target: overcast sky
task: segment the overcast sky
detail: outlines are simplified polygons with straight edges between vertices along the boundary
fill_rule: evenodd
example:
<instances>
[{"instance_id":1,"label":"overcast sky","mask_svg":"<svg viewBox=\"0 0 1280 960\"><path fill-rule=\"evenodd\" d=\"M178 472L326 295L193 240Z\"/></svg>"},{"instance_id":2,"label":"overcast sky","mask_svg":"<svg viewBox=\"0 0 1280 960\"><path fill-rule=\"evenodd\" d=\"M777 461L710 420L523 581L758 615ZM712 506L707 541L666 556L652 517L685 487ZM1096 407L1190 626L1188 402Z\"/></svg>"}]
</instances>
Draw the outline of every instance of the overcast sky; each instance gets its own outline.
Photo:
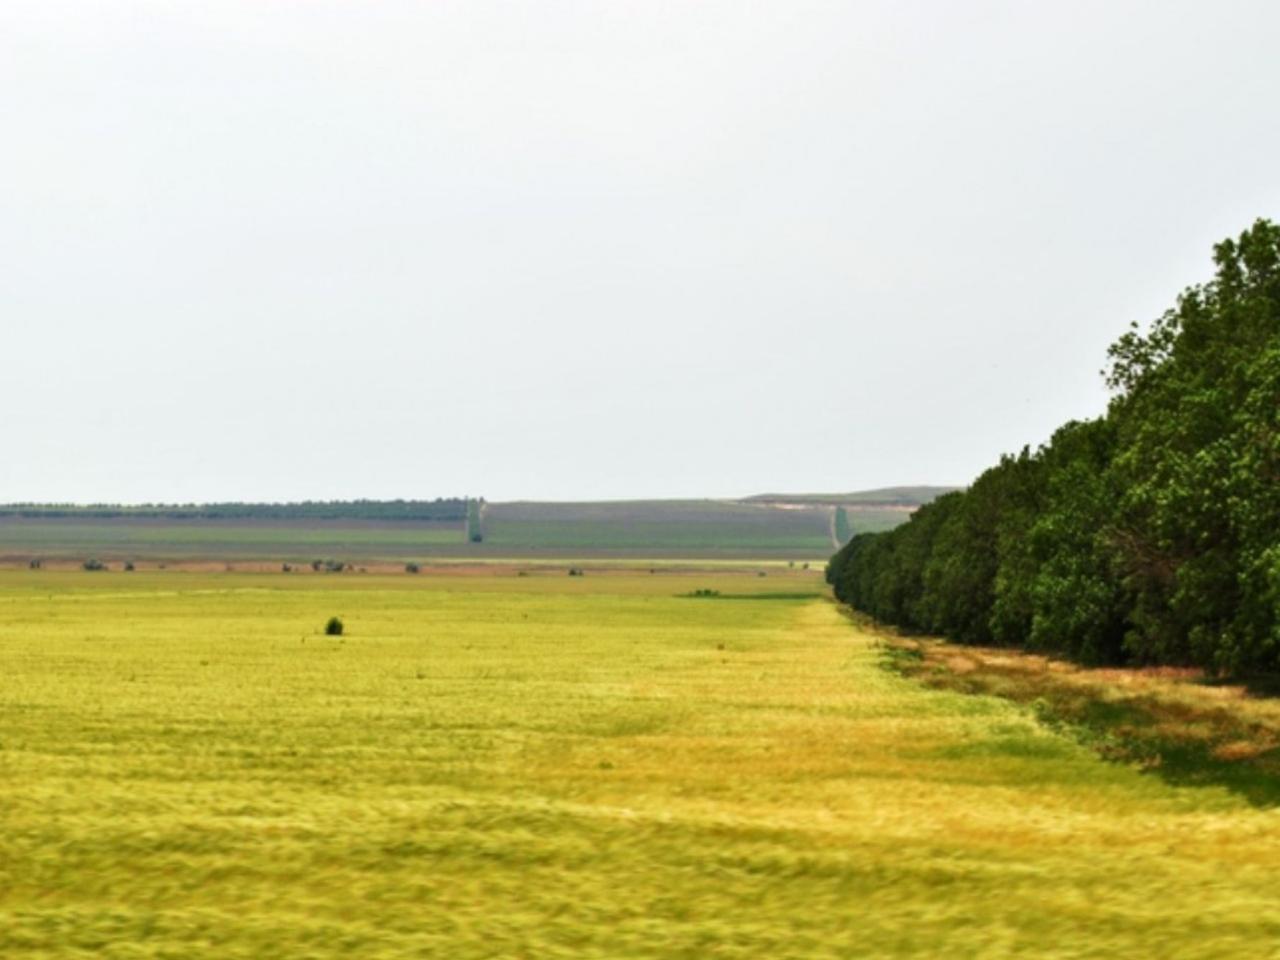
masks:
<instances>
[{"instance_id":1,"label":"overcast sky","mask_svg":"<svg viewBox=\"0 0 1280 960\"><path fill-rule=\"evenodd\" d=\"M3 0L0 24L0 501L162 501L483 495L492 499L742 495L762 491L835 491L901 483L966 483L1002 453L1043 441L1061 422L1102 412L1105 350L1131 320L1150 321L1210 271L1210 245L1262 216L1280 217L1280 3L1262 2L586 2L215 0Z\"/></svg>"}]
</instances>

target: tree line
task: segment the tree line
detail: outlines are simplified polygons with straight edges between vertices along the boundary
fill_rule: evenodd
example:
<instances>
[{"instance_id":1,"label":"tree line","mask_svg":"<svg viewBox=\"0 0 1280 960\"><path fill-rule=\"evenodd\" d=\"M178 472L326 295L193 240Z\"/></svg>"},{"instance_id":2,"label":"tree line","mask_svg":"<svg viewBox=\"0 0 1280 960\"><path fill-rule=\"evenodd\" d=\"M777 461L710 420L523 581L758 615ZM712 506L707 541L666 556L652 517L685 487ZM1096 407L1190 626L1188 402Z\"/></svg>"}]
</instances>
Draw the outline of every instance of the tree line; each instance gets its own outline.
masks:
<instances>
[{"instance_id":1,"label":"tree line","mask_svg":"<svg viewBox=\"0 0 1280 960\"><path fill-rule=\"evenodd\" d=\"M1113 396L1103 417L1064 424L1043 447L1003 458L963 491L948 494L916 511L909 522L889 532L856 536L832 558L826 574L838 598L888 623L969 643L1018 646L1095 663L1186 664L1236 674L1280 671L1280 227L1261 219L1238 237L1214 246L1214 279L1184 291L1173 307L1145 331L1135 325L1110 347L1105 378Z\"/></svg>"},{"instance_id":2,"label":"tree line","mask_svg":"<svg viewBox=\"0 0 1280 960\"><path fill-rule=\"evenodd\" d=\"M251 503L233 502L198 504L152 504L134 505L96 504L90 505L29 503L0 505L0 517L108 519L123 518L152 518L182 520L226 520L230 519L309 520L464 521L467 517L467 498L438 498L434 500L392 500L308 501L293 503Z\"/></svg>"}]
</instances>

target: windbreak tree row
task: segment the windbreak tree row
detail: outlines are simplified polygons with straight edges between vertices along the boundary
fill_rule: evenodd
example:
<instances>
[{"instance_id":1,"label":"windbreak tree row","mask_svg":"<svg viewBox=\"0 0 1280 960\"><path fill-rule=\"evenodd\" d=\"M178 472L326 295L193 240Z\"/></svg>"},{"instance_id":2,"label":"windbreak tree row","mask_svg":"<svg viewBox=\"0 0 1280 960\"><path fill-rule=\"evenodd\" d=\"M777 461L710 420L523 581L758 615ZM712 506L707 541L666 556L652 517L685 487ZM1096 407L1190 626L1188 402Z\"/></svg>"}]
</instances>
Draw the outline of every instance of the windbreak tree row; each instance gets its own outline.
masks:
<instances>
[{"instance_id":1,"label":"windbreak tree row","mask_svg":"<svg viewBox=\"0 0 1280 960\"><path fill-rule=\"evenodd\" d=\"M468 500L464 498L438 498L433 500L395 500L309 501L293 503L258 503L236 502L196 504L154 504L132 505L104 504L83 505L67 504L0 504L0 517L75 519L122 519L135 518L189 520L366 520L389 521L461 521L466 518Z\"/></svg>"},{"instance_id":2,"label":"windbreak tree row","mask_svg":"<svg viewBox=\"0 0 1280 960\"><path fill-rule=\"evenodd\" d=\"M826 575L838 598L888 623L969 643L994 643L1064 654L1086 662L1188 664L1230 673L1280 672L1280 227L1261 219L1239 237L1216 245L1214 280L1183 292L1176 306L1145 331L1135 325L1110 348L1106 379L1114 394L1106 414L1096 420L1066 423L1041 448L1005 457L967 488L921 507L906 524L886 533L857 535L831 559Z\"/></svg>"}]
</instances>

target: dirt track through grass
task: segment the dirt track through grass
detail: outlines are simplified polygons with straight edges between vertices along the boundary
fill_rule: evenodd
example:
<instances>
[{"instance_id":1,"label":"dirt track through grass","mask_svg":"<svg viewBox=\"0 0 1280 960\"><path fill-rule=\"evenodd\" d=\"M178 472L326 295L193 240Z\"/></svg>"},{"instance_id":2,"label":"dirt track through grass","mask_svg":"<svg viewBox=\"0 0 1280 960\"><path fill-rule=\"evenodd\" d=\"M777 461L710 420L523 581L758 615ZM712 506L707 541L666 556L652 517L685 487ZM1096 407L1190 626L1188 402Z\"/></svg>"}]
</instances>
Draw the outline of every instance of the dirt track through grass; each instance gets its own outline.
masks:
<instances>
[{"instance_id":1,"label":"dirt track through grass","mask_svg":"<svg viewBox=\"0 0 1280 960\"><path fill-rule=\"evenodd\" d=\"M0 955L131 957L845 957L853 956L1268 957L1280 940L1280 816L1217 789L1179 788L1097 757L1006 701L927 689L881 668L881 652L825 599L790 596L816 589L813 579L692 574L663 576L292 579L280 576L20 574L0 577ZM695 588L783 594L749 603L676 597ZM348 623L342 639L316 633L331 612Z\"/></svg>"}]
</instances>

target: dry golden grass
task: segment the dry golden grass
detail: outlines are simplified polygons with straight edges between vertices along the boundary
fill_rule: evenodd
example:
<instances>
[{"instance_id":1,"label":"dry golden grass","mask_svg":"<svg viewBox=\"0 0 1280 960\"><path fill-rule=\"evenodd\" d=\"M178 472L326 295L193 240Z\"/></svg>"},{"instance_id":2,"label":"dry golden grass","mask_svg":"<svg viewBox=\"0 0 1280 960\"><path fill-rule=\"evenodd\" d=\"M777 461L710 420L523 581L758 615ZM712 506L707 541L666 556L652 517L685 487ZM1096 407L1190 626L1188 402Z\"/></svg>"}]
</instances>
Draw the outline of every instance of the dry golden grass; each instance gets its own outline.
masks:
<instances>
[{"instance_id":1,"label":"dry golden grass","mask_svg":"<svg viewBox=\"0 0 1280 960\"><path fill-rule=\"evenodd\" d=\"M900 671L935 688L996 695L1034 707L1043 721L1071 726L1079 738L1109 757L1161 768L1162 773L1176 782L1223 783L1260 803L1280 805L1280 700L1272 696L1254 696L1245 686L1211 682L1201 669L1172 667L1090 668L1040 655L988 647L962 647L935 639L905 638L856 616L862 629L875 633Z\"/></svg>"},{"instance_id":2,"label":"dry golden grass","mask_svg":"<svg viewBox=\"0 0 1280 960\"><path fill-rule=\"evenodd\" d=\"M1098 756L1009 701L929 689L884 669L877 638L846 620L801 574L302 578L180 574L0 574L0 953L7 957L710 957L1272 957L1280 937L1280 821L1225 787L1178 787ZM678 598L696 588L783 596L751 600ZM346 637L318 635L328 614L345 618Z\"/></svg>"}]
</instances>

